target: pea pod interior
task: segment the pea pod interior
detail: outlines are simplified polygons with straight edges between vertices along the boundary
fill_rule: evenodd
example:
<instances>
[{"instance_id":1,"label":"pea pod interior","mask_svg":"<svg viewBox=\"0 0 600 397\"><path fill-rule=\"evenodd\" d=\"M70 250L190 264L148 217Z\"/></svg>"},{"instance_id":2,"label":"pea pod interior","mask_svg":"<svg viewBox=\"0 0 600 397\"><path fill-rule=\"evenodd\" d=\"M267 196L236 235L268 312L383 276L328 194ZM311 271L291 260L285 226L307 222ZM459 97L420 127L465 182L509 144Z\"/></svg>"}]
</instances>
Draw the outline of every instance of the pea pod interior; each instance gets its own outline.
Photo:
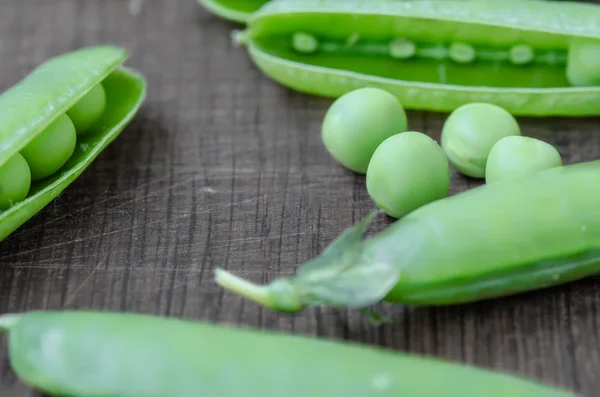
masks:
<instances>
[{"instance_id":1,"label":"pea pod interior","mask_svg":"<svg viewBox=\"0 0 600 397\"><path fill-rule=\"evenodd\" d=\"M260 68L277 81L301 91L333 96L364 85L389 86L390 90L402 91L403 105L443 110L455 109L457 102L505 95L504 101L518 113L519 107L531 100L530 96L518 94L548 94L557 93L578 95L577 108L563 110L572 113L598 112L598 86L574 87L566 75L570 49L574 40L591 40L600 46L600 6L573 2L520 1L508 0L499 2L452 0L412 1L382 1L288 0L281 2L270 2L250 18L247 29L237 37L240 42L248 45L250 53ZM541 113L561 110L552 109L552 103L541 103L539 109L527 108L521 112ZM431 105L424 104L423 89L428 89L438 97ZM542 101L561 100L558 96L547 96Z\"/></svg>"},{"instance_id":2,"label":"pea pod interior","mask_svg":"<svg viewBox=\"0 0 600 397\"><path fill-rule=\"evenodd\" d=\"M144 99L146 92L146 80L136 71L119 66L128 55L126 50L111 46L98 46L83 49L53 58L42 64L21 81L6 91L0 98L0 148L0 166L26 147L56 119L61 117L93 88L102 83L106 98L106 107L86 133L78 136L74 151L58 171L48 177L33 182L26 198L0 213L0 242L39 211L76 179L107 145L113 141L133 117Z\"/></svg>"}]
</instances>

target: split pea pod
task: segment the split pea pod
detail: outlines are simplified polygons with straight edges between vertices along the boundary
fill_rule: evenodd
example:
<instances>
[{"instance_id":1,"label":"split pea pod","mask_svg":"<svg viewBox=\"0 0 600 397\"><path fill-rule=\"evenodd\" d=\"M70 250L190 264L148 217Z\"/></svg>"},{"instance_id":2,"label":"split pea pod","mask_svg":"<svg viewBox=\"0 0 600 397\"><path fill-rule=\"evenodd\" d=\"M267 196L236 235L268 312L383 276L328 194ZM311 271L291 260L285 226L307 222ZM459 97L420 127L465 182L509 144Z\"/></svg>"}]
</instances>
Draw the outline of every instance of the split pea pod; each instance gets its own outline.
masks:
<instances>
[{"instance_id":1,"label":"split pea pod","mask_svg":"<svg viewBox=\"0 0 600 397\"><path fill-rule=\"evenodd\" d=\"M471 366L338 341L326 340L266 331L227 327L200 322L129 313L77 311L33 312L0 317L0 329L8 333L9 360L14 371L26 384L52 395L86 397L322 397L338 396L353 397L378 396L385 397L412 396L445 397L576 397L568 391L505 373L497 373Z\"/></svg>"},{"instance_id":2,"label":"split pea pod","mask_svg":"<svg viewBox=\"0 0 600 397\"><path fill-rule=\"evenodd\" d=\"M146 95L146 81L137 71L120 66L128 56L127 50L108 45L85 48L51 58L36 68L22 80L5 91L0 98L0 242L42 209L68 187L121 132L132 119L141 105Z\"/></svg>"},{"instance_id":3,"label":"split pea pod","mask_svg":"<svg viewBox=\"0 0 600 397\"><path fill-rule=\"evenodd\" d=\"M254 285L222 269L217 270L217 283L224 287L274 310L296 312L308 306L326 305L365 308L382 300L409 305L451 305L490 299L558 285L600 273L600 160L551 168L530 176L483 185L427 204L413 211L374 236L361 241L362 236L374 214L346 230L320 255L300 267L294 277L280 278L265 286Z\"/></svg>"},{"instance_id":4,"label":"split pea pod","mask_svg":"<svg viewBox=\"0 0 600 397\"><path fill-rule=\"evenodd\" d=\"M498 1L434 0L425 1L319 0L286 0L268 2L250 17L244 30L234 35L236 42L246 47L253 62L268 77L286 87L305 93L329 97L338 97L357 88L372 87L384 89L397 96L405 108L449 112L467 103L484 102L497 104L515 115L540 116L587 116L600 114L600 17L600 5L574 2L504 0Z\"/></svg>"}]
</instances>

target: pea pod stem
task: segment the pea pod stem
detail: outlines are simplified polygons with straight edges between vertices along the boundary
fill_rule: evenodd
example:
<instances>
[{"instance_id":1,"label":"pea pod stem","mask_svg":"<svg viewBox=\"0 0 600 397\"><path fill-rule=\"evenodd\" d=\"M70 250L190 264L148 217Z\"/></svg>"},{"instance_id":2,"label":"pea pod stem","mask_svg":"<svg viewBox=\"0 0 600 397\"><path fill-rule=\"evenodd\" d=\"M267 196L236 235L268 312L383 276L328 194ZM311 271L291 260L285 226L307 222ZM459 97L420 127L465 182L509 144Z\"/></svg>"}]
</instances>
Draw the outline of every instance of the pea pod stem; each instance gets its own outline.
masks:
<instances>
[{"instance_id":1,"label":"pea pod stem","mask_svg":"<svg viewBox=\"0 0 600 397\"><path fill-rule=\"evenodd\" d=\"M22 317L22 315L18 314L7 314L0 316L0 332L7 332L18 324Z\"/></svg>"},{"instance_id":2,"label":"pea pod stem","mask_svg":"<svg viewBox=\"0 0 600 397\"><path fill-rule=\"evenodd\" d=\"M215 279L216 283L229 290L261 305L268 307L273 307L273 300L269 288L252 283L233 274L221 268L217 268L215 271Z\"/></svg>"}]
</instances>

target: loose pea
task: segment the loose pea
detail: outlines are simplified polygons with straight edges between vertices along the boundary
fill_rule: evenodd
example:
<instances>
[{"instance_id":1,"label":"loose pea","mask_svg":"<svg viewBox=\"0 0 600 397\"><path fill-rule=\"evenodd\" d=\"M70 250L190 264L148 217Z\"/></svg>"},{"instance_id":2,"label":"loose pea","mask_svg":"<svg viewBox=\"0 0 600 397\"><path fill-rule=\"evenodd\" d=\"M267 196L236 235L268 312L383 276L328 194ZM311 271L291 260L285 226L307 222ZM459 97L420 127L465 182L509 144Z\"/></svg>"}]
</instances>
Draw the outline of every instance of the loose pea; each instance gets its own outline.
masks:
<instances>
[{"instance_id":1,"label":"loose pea","mask_svg":"<svg viewBox=\"0 0 600 397\"><path fill-rule=\"evenodd\" d=\"M449 164L444 152L435 140L420 132L409 131L392 136L385 140L376 150L369 165L366 177L367 190L374 202L387 214L395 218L399 218L424 205L447 196L449 192L450 182Z\"/></svg>"},{"instance_id":2,"label":"loose pea","mask_svg":"<svg viewBox=\"0 0 600 397\"><path fill-rule=\"evenodd\" d=\"M102 84L97 84L80 100L69 110L68 109L67 114L73 123L75 127L77 134L85 134L89 129L100 117L103 113L106 107L106 94Z\"/></svg>"},{"instance_id":3,"label":"loose pea","mask_svg":"<svg viewBox=\"0 0 600 397\"><path fill-rule=\"evenodd\" d=\"M29 167L22 154L16 153L5 163L0 168L0 210L7 210L15 204L25 199L28 195L31 184L31 175Z\"/></svg>"},{"instance_id":4,"label":"loose pea","mask_svg":"<svg viewBox=\"0 0 600 397\"><path fill-rule=\"evenodd\" d=\"M37 181L48 177L58 171L67 161L74 152L76 145L76 132L73 124L69 117L65 115L61 115L54 121L22 150L21 153L27 162L31 170L32 180Z\"/></svg>"},{"instance_id":5,"label":"loose pea","mask_svg":"<svg viewBox=\"0 0 600 397\"><path fill-rule=\"evenodd\" d=\"M394 96L386 91L376 88L361 88L348 93L335 100L327 112L322 125L322 140L329 153L342 165L355 172L365 174L372 156L379 145L388 137L406 131L407 127L407 119L404 108Z\"/></svg>"},{"instance_id":6,"label":"loose pea","mask_svg":"<svg viewBox=\"0 0 600 397\"><path fill-rule=\"evenodd\" d=\"M514 179L525 177L543 170L563 165L562 159L557 149L551 145L543 141L534 138L523 136L510 136L502 139L496 143L490 152L486 167L486 182L491 183L503 180Z\"/></svg>"},{"instance_id":7,"label":"loose pea","mask_svg":"<svg viewBox=\"0 0 600 397\"><path fill-rule=\"evenodd\" d=\"M465 175L476 178L485 178L485 169L489 153L493 146L501 139L507 136L516 136L521 135L520 128L515 118L503 108L490 103L471 103L459 107L450 114L443 127L441 137L441 144L451 164L460 172Z\"/></svg>"},{"instance_id":8,"label":"loose pea","mask_svg":"<svg viewBox=\"0 0 600 397\"><path fill-rule=\"evenodd\" d=\"M600 40L596 39L585 39L579 38L573 40L569 48L566 73L569 83L574 86L596 86L600 85L600 61L598 57L600 49Z\"/></svg>"}]
</instances>

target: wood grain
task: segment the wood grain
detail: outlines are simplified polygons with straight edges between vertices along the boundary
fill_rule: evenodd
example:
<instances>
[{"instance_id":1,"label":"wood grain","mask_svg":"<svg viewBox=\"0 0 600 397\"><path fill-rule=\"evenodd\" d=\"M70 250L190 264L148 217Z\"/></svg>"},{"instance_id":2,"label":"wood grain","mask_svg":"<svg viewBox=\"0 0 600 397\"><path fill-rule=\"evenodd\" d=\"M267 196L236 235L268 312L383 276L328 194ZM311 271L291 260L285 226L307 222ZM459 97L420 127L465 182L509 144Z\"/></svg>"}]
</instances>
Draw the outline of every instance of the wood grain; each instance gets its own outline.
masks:
<instances>
[{"instance_id":1,"label":"wood grain","mask_svg":"<svg viewBox=\"0 0 600 397\"><path fill-rule=\"evenodd\" d=\"M0 4L0 90L9 87L48 57L84 46L109 42L131 49L129 64L143 72L149 81L149 98L134 121L68 190L0 245L0 313L45 309L97 309L131 311L253 326L362 342L517 373L592 396L600 395L600 378L596 375L600 362L600 283L592 278L553 289L459 307L412 309L382 305L382 309L395 319L395 323L374 329L358 313L316 308L291 317L264 310L216 287L212 279L214 267L222 266L255 281L267 281L281 275L293 273L297 265L320 253L338 234L374 208L366 191L364 178L342 169L326 152L320 141L320 122L331 100L302 95L278 86L259 73L242 50L231 46L229 32L237 26L210 16L192 0L145 0L139 3L122 0L3 0ZM600 158L600 125L597 119L521 119L524 134L554 143L568 163ZM6 339L0 343L0 396L5 397L38 396L12 374L6 356ZM410 129L426 132L437 139L446 115L413 111L409 113ZM479 184L453 173L452 194ZM382 230L391 220L379 217L371 230Z\"/></svg>"}]
</instances>

